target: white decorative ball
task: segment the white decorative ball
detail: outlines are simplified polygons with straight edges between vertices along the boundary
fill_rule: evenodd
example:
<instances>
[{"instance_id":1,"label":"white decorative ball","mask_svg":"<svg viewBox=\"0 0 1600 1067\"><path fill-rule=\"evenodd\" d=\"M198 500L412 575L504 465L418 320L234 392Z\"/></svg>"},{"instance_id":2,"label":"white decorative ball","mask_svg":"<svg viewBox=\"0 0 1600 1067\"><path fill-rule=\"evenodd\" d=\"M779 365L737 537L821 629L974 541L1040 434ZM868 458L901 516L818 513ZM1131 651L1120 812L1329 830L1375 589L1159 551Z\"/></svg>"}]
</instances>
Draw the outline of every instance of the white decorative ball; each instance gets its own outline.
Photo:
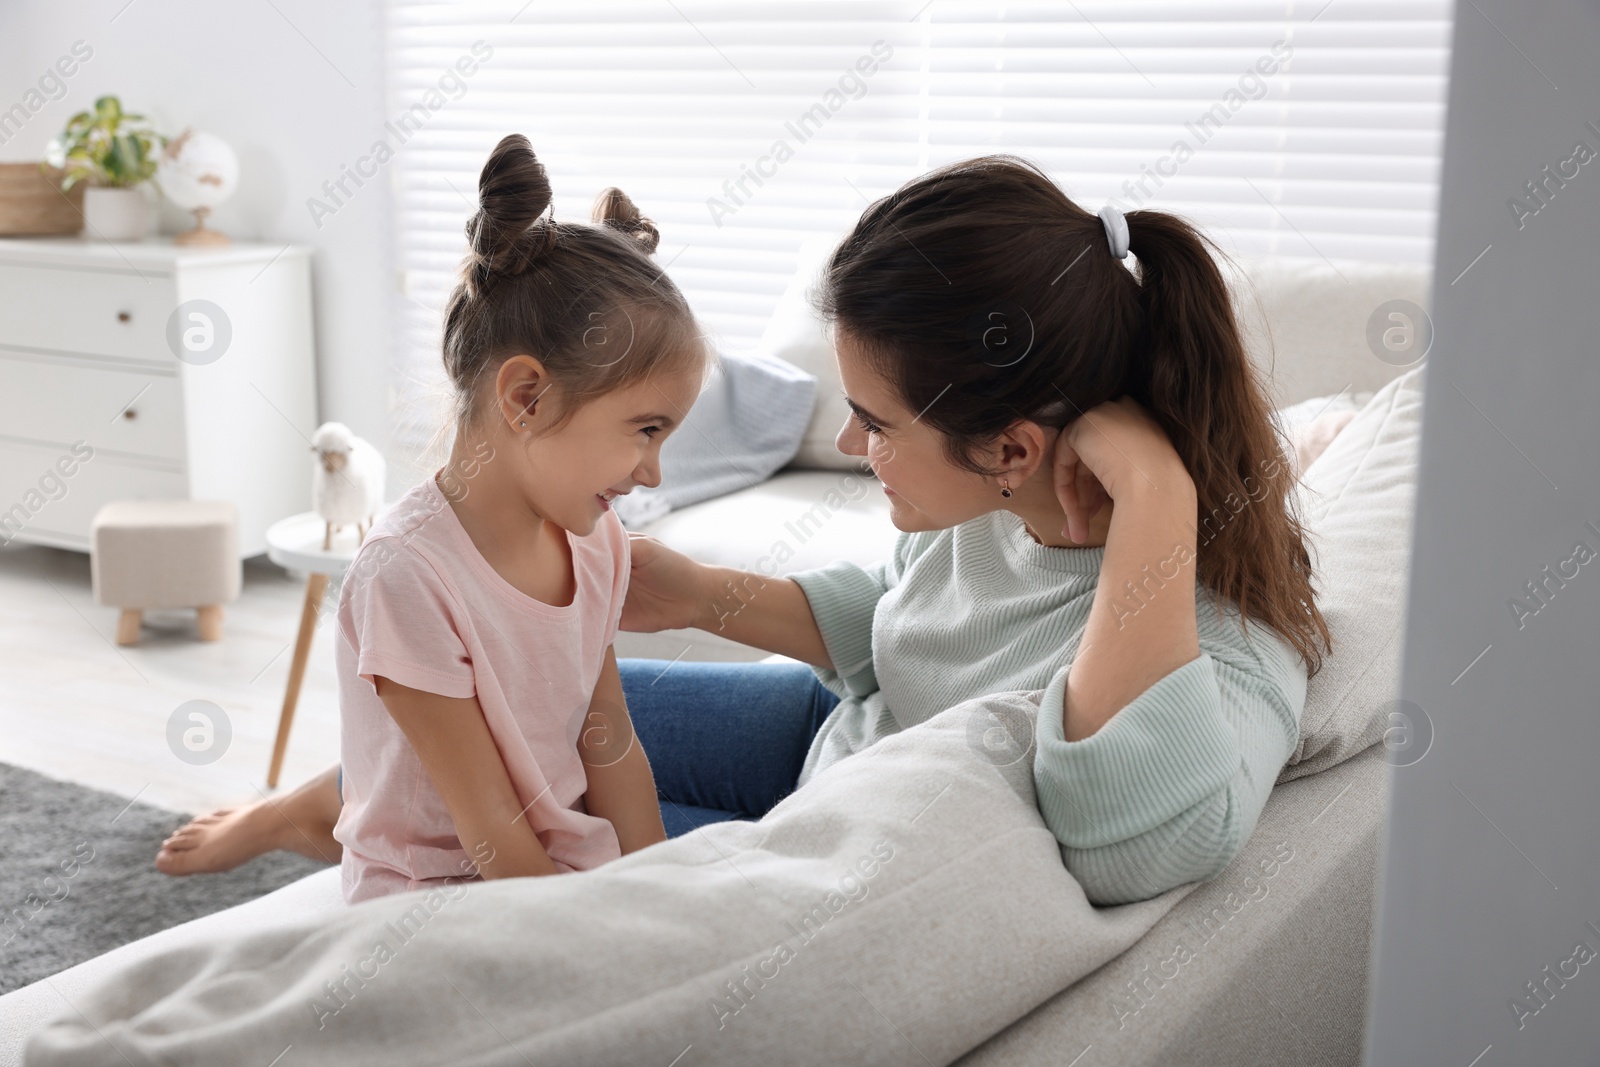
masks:
<instances>
[{"instance_id":1,"label":"white decorative ball","mask_svg":"<svg viewBox=\"0 0 1600 1067\"><path fill-rule=\"evenodd\" d=\"M213 207L231 197L237 185L238 163L236 155L227 142L211 134L186 130L183 134L170 140L161 153L156 178L164 195L184 210Z\"/></svg>"}]
</instances>

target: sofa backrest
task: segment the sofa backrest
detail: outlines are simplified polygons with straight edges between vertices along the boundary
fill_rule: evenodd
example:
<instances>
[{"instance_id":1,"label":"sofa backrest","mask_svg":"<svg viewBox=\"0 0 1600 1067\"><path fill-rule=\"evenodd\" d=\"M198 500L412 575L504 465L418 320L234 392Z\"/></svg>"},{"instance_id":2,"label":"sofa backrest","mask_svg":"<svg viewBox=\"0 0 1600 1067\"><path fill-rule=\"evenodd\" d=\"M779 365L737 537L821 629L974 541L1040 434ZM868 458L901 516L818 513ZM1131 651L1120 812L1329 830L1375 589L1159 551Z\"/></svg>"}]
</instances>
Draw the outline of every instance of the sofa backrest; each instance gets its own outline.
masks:
<instances>
[{"instance_id":1,"label":"sofa backrest","mask_svg":"<svg viewBox=\"0 0 1600 1067\"><path fill-rule=\"evenodd\" d=\"M1274 407L1342 392L1371 393L1423 358L1432 335L1427 316L1429 270L1419 265L1350 262L1337 266L1323 261L1240 257L1225 267L1243 337L1253 362L1261 369ZM844 402L830 340L807 303L807 293L837 238L809 240L796 256L797 268L756 350L800 367L818 378L815 406L800 448L789 469L855 470L860 463L839 453L833 443L849 412Z\"/></svg>"},{"instance_id":2,"label":"sofa backrest","mask_svg":"<svg viewBox=\"0 0 1600 1067\"><path fill-rule=\"evenodd\" d=\"M1250 356L1265 377L1274 408L1347 390L1353 393L1375 392L1422 359L1431 340L1431 326L1424 310L1428 304L1428 269L1422 266L1363 262L1334 266L1326 262L1242 257L1228 274L1237 318Z\"/></svg>"}]
</instances>

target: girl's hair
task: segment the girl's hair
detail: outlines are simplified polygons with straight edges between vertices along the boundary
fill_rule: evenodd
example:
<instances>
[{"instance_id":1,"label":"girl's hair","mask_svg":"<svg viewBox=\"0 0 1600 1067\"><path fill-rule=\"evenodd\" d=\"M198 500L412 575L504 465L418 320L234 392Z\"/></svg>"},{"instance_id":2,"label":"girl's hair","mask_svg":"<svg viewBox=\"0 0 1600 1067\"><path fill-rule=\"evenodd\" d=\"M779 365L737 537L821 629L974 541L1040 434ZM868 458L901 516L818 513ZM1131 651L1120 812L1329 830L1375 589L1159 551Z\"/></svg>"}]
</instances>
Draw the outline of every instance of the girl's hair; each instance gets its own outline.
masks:
<instances>
[{"instance_id":1,"label":"girl's hair","mask_svg":"<svg viewBox=\"0 0 1600 1067\"><path fill-rule=\"evenodd\" d=\"M1167 434L1197 487L1201 527L1197 532L1197 581L1237 604L1243 618L1264 622L1288 639L1314 675L1322 663L1317 641L1331 649L1329 630L1314 600L1310 559L1290 492L1295 478L1237 329L1224 279L1198 231L1173 215L1145 209L1127 213L1130 251L1137 257L1138 277L1111 254L1101 218L1074 204L1038 167L1014 156L988 156L941 167L871 205L833 253L813 301L861 350L870 367L896 390L905 407L941 433L950 462L973 473L992 474L973 455L1020 418L1059 428L1103 402L1129 395L1146 408Z\"/></svg>"},{"instance_id":2,"label":"girl's hair","mask_svg":"<svg viewBox=\"0 0 1600 1067\"><path fill-rule=\"evenodd\" d=\"M662 372L706 365L707 351L684 296L651 259L660 238L657 229L619 188L601 191L591 213L596 226L544 217L553 200L551 185L526 136L511 133L502 139L487 159L479 179L479 210L465 225L469 248L444 311L443 362L456 390L457 429L472 422L481 381L491 380L505 358L524 352L539 360L554 380L552 430L564 425L584 403Z\"/></svg>"}]
</instances>

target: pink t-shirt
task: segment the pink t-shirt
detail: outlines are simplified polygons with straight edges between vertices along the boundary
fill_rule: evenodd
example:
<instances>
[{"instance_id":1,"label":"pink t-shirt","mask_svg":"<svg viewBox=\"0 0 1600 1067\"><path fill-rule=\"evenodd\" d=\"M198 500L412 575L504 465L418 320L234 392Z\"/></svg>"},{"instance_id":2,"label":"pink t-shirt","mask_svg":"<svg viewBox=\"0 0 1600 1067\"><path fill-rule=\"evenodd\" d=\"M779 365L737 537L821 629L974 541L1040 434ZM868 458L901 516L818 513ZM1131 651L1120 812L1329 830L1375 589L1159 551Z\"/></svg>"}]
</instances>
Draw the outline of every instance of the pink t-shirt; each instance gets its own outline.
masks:
<instances>
[{"instance_id":1,"label":"pink t-shirt","mask_svg":"<svg viewBox=\"0 0 1600 1067\"><path fill-rule=\"evenodd\" d=\"M498 575L476 548L433 478L428 478L378 519L347 573L339 599L336 661L340 690L343 807L333 834L343 846L343 891L348 903L477 876L458 838L452 817L407 738L376 695L374 676L381 675L411 688L456 698L476 695L531 828L561 871L590 869L621 855L613 824L585 812L586 773L575 746L608 648L617 631L629 573L629 539L615 512L606 512L588 537L569 533L577 593L571 606L553 606L524 594Z\"/></svg>"}]
</instances>

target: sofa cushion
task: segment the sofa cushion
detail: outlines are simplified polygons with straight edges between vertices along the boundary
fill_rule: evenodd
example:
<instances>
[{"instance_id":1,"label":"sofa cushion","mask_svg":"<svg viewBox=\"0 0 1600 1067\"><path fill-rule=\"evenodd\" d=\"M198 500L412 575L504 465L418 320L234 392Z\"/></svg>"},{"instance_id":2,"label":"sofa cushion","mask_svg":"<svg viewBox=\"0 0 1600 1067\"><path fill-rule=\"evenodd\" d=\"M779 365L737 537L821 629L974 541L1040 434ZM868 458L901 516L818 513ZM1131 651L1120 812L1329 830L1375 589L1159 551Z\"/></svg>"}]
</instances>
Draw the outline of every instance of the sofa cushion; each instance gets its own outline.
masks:
<instances>
[{"instance_id":1,"label":"sofa cushion","mask_svg":"<svg viewBox=\"0 0 1600 1067\"><path fill-rule=\"evenodd\" d=\"M1332 653L1325 656L1322 669L1309 680L1300 739L1279 780L1284 781L1316 773L1381 740L1387 723L1386 707L1396 696L1421 421L1423 369L1419 366L1384 386L1307 469L1297 490L1309 536L1318 603L1332 634Z\"/></svg>"},{"instance_id":2,"label":"sofa cushion","mask_svg":"<svg viewBox=\"0 0 1600 1067\"><path fill-rule=\"evenodd\" d=\"M839 452L834 442L850 411L845 403L829 333L809 305L809 292L831 252L843 235L809 239L796 254L796 272L782 295L758 345L758 351L788 362L817 378L816 401L792 466L798 469L856 470L860 461Z\"/></svg>"},{"instance_id":3,"label":"sofa cushion","mask_svg":"<svg viewBox=\"0 0 1600 1067\"><path fill-rule=\"evenodd\" d=\"M875 476L853 469L842 471L785 470L758 485L668 514L638 529L700 562L779 576L845 559L866 566L888 558L899 532L889 519L889 505Z\"/></svg>"},{"instance_id":4,"label":"sofa cushion","mask_svg":"<svg viewBox=\"0 0 1600 1067\"><path fill-rule=\"evenodd\" d=\"M1293 463L1298 478L1371 399L1372 393L1352 393L1347 391L1332 396L1316 397L1277 410L1275 416L1286 453Z\"/></svg>"},{"instance_id":5,"label":"sofa cushion","mask_svg":"<svg viewBox=\"0 0 1600 1067\"><path fill-rule=\"evenodd\" d=\"M1336 269L1322 261L1247 257L1223 262L1243 340L1254 364L1264 373L1272 405L1281 406L1346 390L1358 393L1377 390L1423 358L1432 325L1398 302L1420 309L1428 304L1429 271L1423 266L1385 263L1347 263ZM1376 335L1402 322L1419 342L1413 351L1391 351L1371 338L1375 318L1382 324ZM1387 317L1399 308L1407 317L1403 320Z\"/></svg>"}]
</instances>

